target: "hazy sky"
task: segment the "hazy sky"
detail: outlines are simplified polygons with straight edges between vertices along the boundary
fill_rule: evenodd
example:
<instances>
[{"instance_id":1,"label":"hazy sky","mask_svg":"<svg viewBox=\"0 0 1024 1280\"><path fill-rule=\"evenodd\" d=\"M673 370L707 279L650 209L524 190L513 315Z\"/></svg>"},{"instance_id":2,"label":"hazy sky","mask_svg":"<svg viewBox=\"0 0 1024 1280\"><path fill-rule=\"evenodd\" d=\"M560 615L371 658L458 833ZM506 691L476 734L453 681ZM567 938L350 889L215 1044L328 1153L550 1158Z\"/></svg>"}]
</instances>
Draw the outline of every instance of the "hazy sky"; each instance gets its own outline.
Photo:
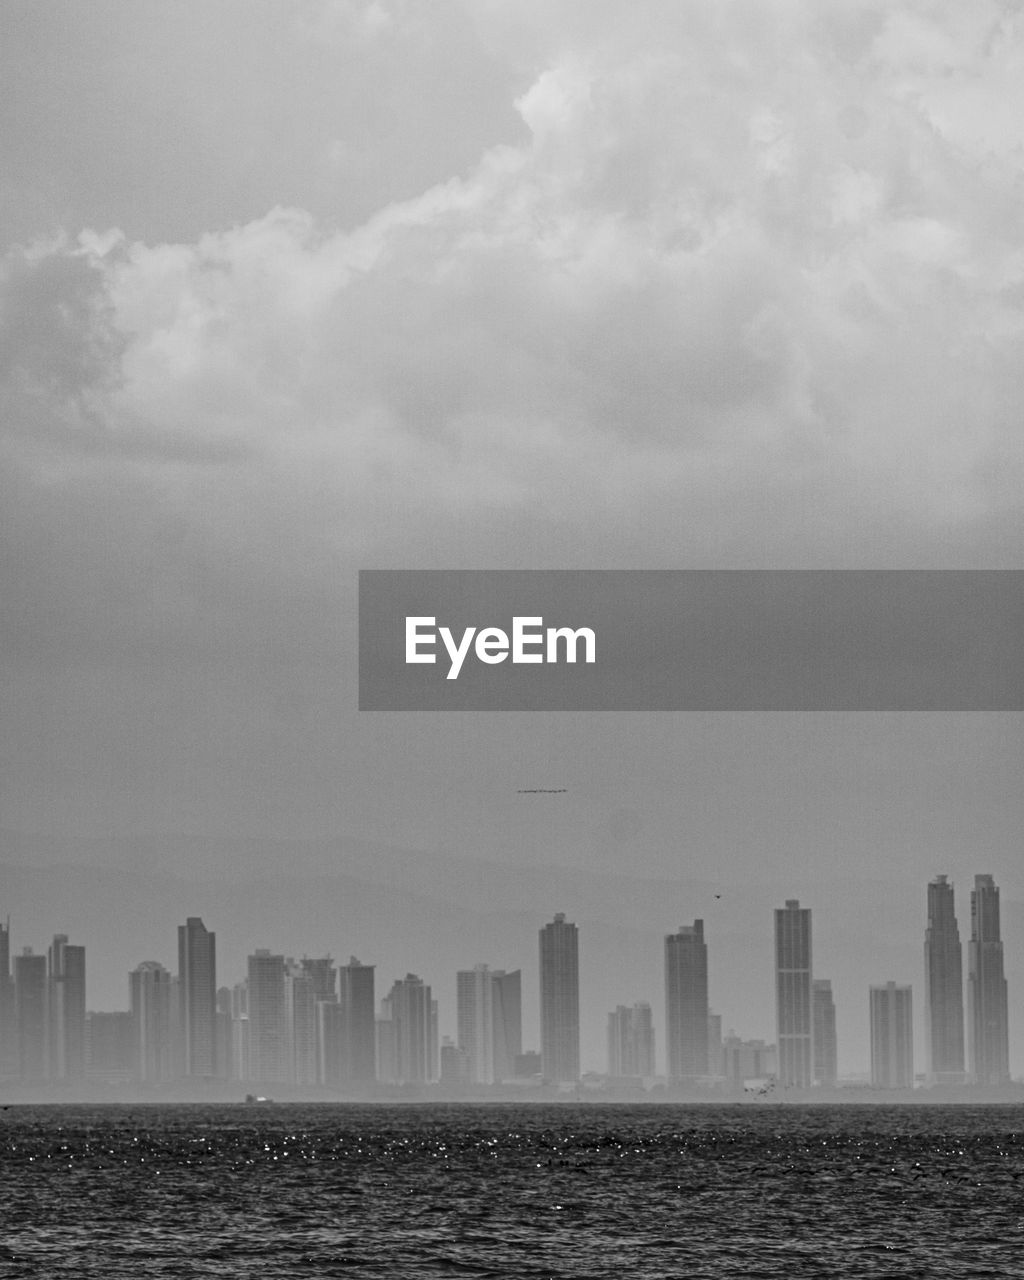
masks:
<instances>
[{"instance_id":1,"label":"hazy sky","mask_svg":"<svg viewBox=\"0 0 1024 1280\"><path fill-rule=\"evenodd\" d=\"M301 3L7 0L0 11L0 231L5 251L0 271L0 821L8 832L57 837L349 836L487 857L671 875L685 856L713 877L767 879L783 900L811 875L969 876L988 870L1021 897L1020 716L361 715L355 711L355 575L358 568L1023 567L1024 443L1024 6L1014 0L747 0L431 0L305 0ZM510 792L537 784L571 788L558 818L515 810Z\"/></svg>"}]
</instances>

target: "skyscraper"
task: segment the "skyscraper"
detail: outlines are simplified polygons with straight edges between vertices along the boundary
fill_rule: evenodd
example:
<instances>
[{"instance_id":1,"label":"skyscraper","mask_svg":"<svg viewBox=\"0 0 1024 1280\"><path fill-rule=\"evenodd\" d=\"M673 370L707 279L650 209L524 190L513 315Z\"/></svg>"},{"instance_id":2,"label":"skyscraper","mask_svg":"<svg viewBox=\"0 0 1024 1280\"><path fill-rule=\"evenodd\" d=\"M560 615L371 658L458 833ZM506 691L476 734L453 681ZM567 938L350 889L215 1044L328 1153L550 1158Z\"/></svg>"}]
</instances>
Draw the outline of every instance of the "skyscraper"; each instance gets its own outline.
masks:
<instances>
[{"instance_id":1,"label":"skyscraper","mask_svg":"<svg viewBox=\"0 0 1024 1280\"><path fill-rule=\"evenodd\" d=\"M667 1073L670 1079L681 1080L707 1076L709 1069L709 1016L707 951L703 930L703 920L695 919L692 926L681 926L677 934L665 936L665 976Z\"/></svg>"},{"instance_id":2,"label":"skyscraper","mask_svg":"<svg viewBox=\"0 0 1024 1280\"><path fill-rule=\"evenodd\" d=\"M515 1058L521 1051L521 973L492 970L484 963L471 970L458 971L457 976L457 1045L463 1078L469 1083L488 1084L513 1078L515 1074Z\"/></svg>"},{"instance_id":3,"label":"skyscraper","mask_svg":"<svg viewBox=\"0 0 1024 1280\"><path fill-rule=\"evenodd\" d=\"M938 875L927 887L927 923L924 948L925 964L925 1013L929 1079L939 1083L958 1083L963 1081L965 1068L962 951L954 904L954 889L946 875Z\"/></svg>"},{"instance_id":4,"label":"skyscraper","mask_svg":"<svg viewBox=\"0 0 1024 1280\"><path fill-rule=\"evenodd\" d=\"M376 1074L375 1021L375 966L361 964L357 957L351 956L348 964L338 969L339 985L338 1004L340 1013L339 1068L341 1079L362 1082L374 1081Z\"/></svg>"},{"instance_id":5,"label":"skyscraper","mask_svg":"<svg viewBox=\"0 0 1024 1280\"><path fill-rule=\"evenodd\" d=\"M830 979L812 979L813 1062L815 1083L823 1087L834 1087L837 1083L837 1043L835 1007Z\"/></svg>"},{"instance_id":6,"label":"skyscraper","mask_svg":"<svg viewBox=\"0 0 1024 1280\"><path fill-rule=\"evenodd\" d=\"M785 908L775 910L775 954L777 1033L780 1084L805 1089L814 1081L812 998L812 937L810 908L801 908L798 900L792 899L786 902Z\"/></svg>"},{"instance_id":7,"label":"skyscraper","mask_svg":"<svg viewBox=\"0 0 1024 1280\"><path fill-rule=\"evenodd\" d=\"M498 1082L514 1078L516 1074L516 1059L522 1052L521 979L521 971L499 971L491 973L494 1038L494 1079Z\"/></svg>"},{"instance_id":8,"label":"skyscraper","mask_svg":"<svg viewBox=\"0 0 1024 1280\"><path fill-rule=\"evenodd\" d=\"M493 998L491 972L486 964L478 964L471 970L458 971L457 976L457 1046L465 1055L465 1069L468 1082L478 1084L492 1084L494 1080L494 1039Z\"/></svg>"},{"instance_id":9,"label":"skyscraper","mask_svg":"<svg viewBox=\"0 0 1024 1280\"><path fill-rule=\"evenodd\" d=\"M210 1078L217 1075L216 1044L216 935L206 929L200 917L189 917L185 925L178 927L178 1032L181 1046L181 1068L185 1076Z\"/></svg>"},{"instance_id":10,"label":"skyscraper","mask_svg":"<svg viewBox=\"0 0 1024 1280\"><path fill-rule=\"evenodd\" d=\"M48 1026L48 1001L47 956L34 954L30 947L24 947L22 954L14 958L14 975L17 1031L19 1052L19 1075L23 1081L38 1082L45 1078L47 1066Z\"/></svg>"},{"instance_id":11,"label":"skyscraper","mask_svg":"<svg viewBox=\"0 0 1024 1280\"><path fill-rule=\"evenodd\" d=\"M285 990L285 957L271 953L269 949L258 949L247 960L248 1017L249 1021L249 1059L247 1077L250 1081L269 1084L290 1082L292 1078L291 1063L291 1040Z\"/></svg>"},{"instance_id":12,"label":"skyscraper","mask_svg":"<svg viewBox=\"0 0 1024 1280\"><path fill-rule=\"evenodd\" d=\"M575 923L567 922L564 913L557 913L553 921L542 928L539 935L540 965L540 1004L542 1073L547 1081L553 1083L578 1081L580 1069L578 932Z\"/></svg>"},{"instance_id":13,"label":"skyscraper","mask_svg":"<svg viewBox=\"0 0 1024 1280\"><path fill-rule=\"evenodd\" d=\"M9 919L0 924L0 1080L17 1078L19 1071L19 1056L14 982L11 974L10 963L10 934Z\"/></svg>"},{"instance_id":14,"label":"skyscraper","mask_svg":"<svg viewBox=\"0 0 1024 1280\"><path fill-rule=\"evenodd\" d=\"M608 1074L617 1077L645 1077L655 1075L654 1050L654 1036L651 1007L645 1001L629 1006L618 1005L608 1016Z\"/></svg>"},{"instance_id":15,"label":"skyscraper","mask_svg":"<svg viewBox=\"0 0 1024 1280\"><path fill-rule=\"evenodd\" d=\"M393 1078L396 1083L413 1084L430 1082L436 1078L438 1053L436 1014L436 1003L432 998L431 988L416 975L410 973L393 984L386 1002L390 1014L393 1042Z\"/></svg>"},{"instance_id":16,"label":"skyscraper","mask_svg":"<svg viewBox=\"0 0 1024 1280\"><path fill-rule=\"evenodd\" d=\"M172 976L159 962L150 960L142 963L129 974L130 1008L132 1019L132 1033L136 1078L143 1082L155 1084L170 1080L173 1076L173 1057L171 1035Z\"/></svg>"},{"instance_id":17,"label":"skyscraper","mask_svg":"<svg viewBox=\"0 0 1024 1280\"><path fill-rule=\"evenodd\" d=\"M49 1057L48 1074L52 1079L81 1079L85 1072L85 1026L86 1022L85 947L68 944L67 935L55 935L48 954L49 1000Z\"/></svg>"},{"instance_id":18,"label":"skyscraper","mask_svg":"<svg viewBox=\"0 0 1024 1280\"><path fill-rule=\"evenodd\" d=\"M1001 1084L1009 1080L1008 1017L1007 986L1004 971L1000 924L999 890L991 875L976 875L971 898L971 929L968 988L971 1062L970 1069L974 1083L984 1085Z\"/></svg>"},{"instance_id":19,"label":"skyscraper","mask_svg":"<svg viewBox=\"0 0 1024 1280\"><path fill-rule=\"evenodd\" d=\"M871 1083L878 1088L912 1088L914 1081L912 1002L911 985L901 985L889 980L885 985L870 986Z\"/></svg>"}]
</instances>

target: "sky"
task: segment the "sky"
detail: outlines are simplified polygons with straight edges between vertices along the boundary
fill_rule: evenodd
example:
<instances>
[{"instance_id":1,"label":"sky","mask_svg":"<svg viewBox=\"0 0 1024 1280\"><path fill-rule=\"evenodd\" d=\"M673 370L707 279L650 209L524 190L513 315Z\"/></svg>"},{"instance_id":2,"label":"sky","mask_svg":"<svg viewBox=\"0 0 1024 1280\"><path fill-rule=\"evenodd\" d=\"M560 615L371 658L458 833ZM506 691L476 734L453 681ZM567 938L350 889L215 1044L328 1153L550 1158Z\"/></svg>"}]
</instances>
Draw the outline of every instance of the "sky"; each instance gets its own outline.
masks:
<instances>
[{"instance_id":1,"label":"sky","mask_svg":"<svg viewBox=\"0 0 1024 1280\"><path fill-rule=\"evenodd\" d=\"M373 842L494 862L762 885L778 906L805 884L864 878L856 909L870 912L878 880L920 883L921 917L906 922L919 951L926 879L948 871L958 885L961 928L973 874L988 872L1021 901L1020 715L371 714L356 711L355 604L359 568L1022 568L1024 481L1024 6L1011 0L685 0L435 0L184 1L8 0L0 12L0 718L0 811L7 862L102 862L102 845L142 849L184 877L248 874L244 840ZM513 804L518 787L568 787L561 812ZM296 845L291 874L324 870ZM540 922L573 903L536 903ZM252 942L301 950L302 938Z\"/></svg>"}]
</instances>

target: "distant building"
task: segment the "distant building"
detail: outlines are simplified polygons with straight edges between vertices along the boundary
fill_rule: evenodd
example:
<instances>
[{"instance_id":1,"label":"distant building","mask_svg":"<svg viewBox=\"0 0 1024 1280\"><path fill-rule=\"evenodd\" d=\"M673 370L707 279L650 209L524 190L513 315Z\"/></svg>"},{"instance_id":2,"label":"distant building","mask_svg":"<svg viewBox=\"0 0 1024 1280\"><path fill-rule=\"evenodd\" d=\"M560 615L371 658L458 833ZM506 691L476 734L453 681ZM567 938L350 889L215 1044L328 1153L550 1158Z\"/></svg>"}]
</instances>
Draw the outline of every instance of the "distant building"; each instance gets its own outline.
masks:
<instances>
[{"instance_id":1,"label":"distant building","mask_svg":"<svg viewBox=\"0 0 1024 1280\"><path fill-rule=\"evenodd\" d=\"M973 1081L980 1085L997 1085L1009 1081L1008 1014L1007 984L1005 979L1000 924L999 890L991 875L977 875L971 897L971 938L969 946L968 993L971 1055L970 1068Z\"/></svg>"},{"instance_id":2,"label":"distant building","mask_svg":"<svg viewBox=\"0 0 1024 1280\"><path fill-rule=\"evenodd\" d=\"M709 1011L708 1024L708 1074L713 1077L722 1075L722 1016L714 1011Z\"/></svg>"},{"instance_id":3,"label":"distant building","mask_svg":"<svg viewBox=\"0 0 1024 1280\"><path fill-rule=\"evenodd\" d=\"M912 1000L911 985L901 985L889 980L885 985L877 985L870 988L871 1081L875 1087L891 1089L912 1088L914 1081Z\"/></svg>"},{"instance_id":4,"label":"distant building","mask_svg":"<svg viewBox=\"0 0 1024 1280\"><path fill-rule=\"evenodd\" d=\"M288 1069L290 1082L297 1085L309 1086L317 1083L317 1005L316 994L317 970L289 958L285 965L285 1007L286 1027L289 1049Z\"/></svg>"},{"instance_id":5,"label":"distant building","mask_svg":"<svg viewBox=\"0 0 1024 1280\"><path fill-rule=\"evenodd\" d=\"M458 971L456 976L457 1034L458 1049L465 1055L466 1081L476 1084L491 1084L495 1081L494 1066L494 1028L491 972L486 964L478 964L471 970Z\"/></svg>"},{"instance_id":6,"label":"distant building","mask_svg":"<svg viewBox=\"0 0 1024 1280\"><path fill-rule=\"evenodd\" d=\"M744 1040L731 1031L724 1037L722 1047L723 1073L731 1084L738 1087L751 1080L764 1080L777 1074L778 1065L776 1047L761 1040Z\"/></svg>"},{"instance_id":7,"label":"distant building","mask_svg":"<svg viewBox=\"0 0 1024 1280\"><path fill-rule=\"evenodd\" d=\"M31 947L26 947L14 960L15 1008L19 1056L19 1075L22 1081L36 1083L45 1079L47 1072L48 1046L48 981L46 956L34 954Z\"/></svg>"},{"instance_id":8,"label":"distant building","mask_svg":"<svg viewBox=\"0 0 1024 1280\"><path fill-rule=\"evenodd\" d=\"M0 924L0 1080L17 1078L20 1071L15 988L10 966L10 937L9 918Z\"/></svg>"},{"instance_id":9,"label":"distant building","mask_svg":"<svg viewBox=\"0 0 1024 1280\"><path fill-rule=\"evenodd\" d=\"M422 1084L436 1080L438 1072L437 1009L430 987L418 976L411 973L394 983L387 998L393 1046L393 1081L400 1084Z\"/></svg>"},{"instance_id":10,"label":"distant building","mask_svg":"<svg viewBox=\"0 0 1024 1280\"><path fill-rule=\"evenodd\" d=\"M785 908L775 910L775 956L777 1039L779 1063L779 1081L784 1086L806 1088L814 1082L812 996L812 934L810 909L801 908L798 899L787 900Z\"/></svg>"},{"instance_id":11,"label":"distant building","mask_svg":"<svg viewBox=\"0 0 1024 1280\"><path fill-rule=\"evenodd\" d=\"M289 1009L286 1002L285 979L285 957L280 954L272 954L269 949L257 949L247 960L247 977L249 1037L249 1059L246 1079L253 1082L267 1084L291 1083L293 1077Z\"/></svg>"},{"instance_id":12,"label":"distant building","mask_svg":"<svg viewBox=\"0 0 1024 1280\"><path fill-rule=\"evenodd\" d=\"M186 1077L213 1078L219 1073L216 1055L216 935L206 929L200 917L189 917L185 925L178 927L178 1032L181 1048L181 1070Z\"/></svg>"},{"instance_id":13,"label":"distant building","mask_svg":"<svg viewBox=\"0 0 1024 1280\"><path fill-rule=\"evenodd\" d=\"M709 1068L709 1021L707 948L704 937L703 920L697 918L691 926L681 926L677 933L665 937L666 1056L668 1077L673 1080L693 1079L707 1076Z\"/></svg>"},{"instance_id":14,"label":"distant building","mask_svg":"<svg viewBox=\"0 0 1024 1280\"><path fill-rule=\"evenodd\" d=\"M340 966L338 971L339 987L336 1003L322 1002L317 1005L321 1026L321 1080L335 1089L351 1084L372 1082L377 1076L377 1052L375 1022L374 966L361 964L353 955L346 966Z\"/></svg>"},{"instance_id":15,"label":"distant building","mask_svg":"<svg viewBox=\"0 0 1024 1280\"><path fill-rule=\"evenodd\" d=\"M515 1056L521 1051L521 971L509 973L480 964L471 969L457 972L457 1042L459 1050L465 1055L465 1080L477 1084L490 1084L513 1077Z\"/></svg>"},{"instance_id":16,"label":"distant building","mask_svg":"<svg viewBox=\"0 0 1024 1280\"><path fill-rule=\"evenodd\" d=\"M135 1051L132 1014L128 1011L98 1012L87 1013L85 1028L85 1074L89 1079L121 1084L130 1082L135 1073Z\"/></svg>"},{"instance_id":17,"label":"distant building","mask_svg":"<svg viewBox=\"0 0 1024 1280\"><path fill-rule=\"evenodd\" d=\"M965 1061L962 950L954 904L954 889L946 875L938 875L927 887L927 925L924 944L926 1045L928 1053L928 1077L934 1083L962 1083L965 1077Z\"/></svg>"},{"instance_id":18,"label":"distant building","mask_svg":"<svg viewBox=\"0 0 1024 1280\"><path fill-rule=\"evenodd\" d=\"M514 1078L516 1074L515 1062L522 1050L521 970L507 971L496 970L491 973L494 1038L494 1079L498 1082Z\"/></svg>"},{"instance_id":19,"label":"distant building","mask_svg":"<svg viewBox=\"0 0 1024 1280\"><path fill-rule=\"evenodd\" d=\"M630 1006L619 1005L608 1016L608 1075L615 1077L632 1077L645 1078L655 1075L655 1047L651 1006L643 1001Z\"/></svg>"},{"instance_id":20,"label":"distant building","mask_svg":"<svg viewBox=\"0 0 1024 1280\"><path fill-rule=\"evenodd\" d=\"M838 1078L836 1015L830 979L812 979L812 1010L814 1083L822 1087L836 1087Z\"/></svg>"},{"instance_id":21,"label":"distant building","mask_svg":"<svg viewBox=\"0 0 1024 1280\"><path fill-rule=\"evenodd\" d=\"M542 1075L542 1056L537 1050L528 1050L516 1056L514 1064L514 1077L518 1079L533 1079Z\"/></svg>"},{"instance_id":22,"label":"distant building","mask_svg":"<svg viewBox=\"0 0 1024 1280\"><path fill-rule=\"evenodd\" d=\"M49 1027L48 1075L52 1079L61 1080L82 1079L85 1071L85 1034L86 992L85 947L78 945L70 945L66 934L55 935L48 953L48 1005Z\"/></svg>"},{"instance_id":23,"label":"distant building","mask_svg":"<svg viewBox=\"0 0 1024 1280\"><path fill-rule=\"evenodd\" d=\"M136 1079L147 1084L157 1084L172 1080L174 1073L174 1062L171 1036L172 976L158 961L149 960L142 963L129 974L130 1011L132 1020L133 1072Z\"/></svg>"},{"instance_id":24,"label":"distant building","mask_svg":"<svg viewBox=\"0 0 1024 1280\"><path fill-rule=\"evenodd\" d=\"M557 913L552 922L541 928L539 936L541 1048L543 1077L551 1083L575 1082L579 1079L580 1061L578 930L575 923L567 922L564 913Z\"/></svg>"}]
</instances>

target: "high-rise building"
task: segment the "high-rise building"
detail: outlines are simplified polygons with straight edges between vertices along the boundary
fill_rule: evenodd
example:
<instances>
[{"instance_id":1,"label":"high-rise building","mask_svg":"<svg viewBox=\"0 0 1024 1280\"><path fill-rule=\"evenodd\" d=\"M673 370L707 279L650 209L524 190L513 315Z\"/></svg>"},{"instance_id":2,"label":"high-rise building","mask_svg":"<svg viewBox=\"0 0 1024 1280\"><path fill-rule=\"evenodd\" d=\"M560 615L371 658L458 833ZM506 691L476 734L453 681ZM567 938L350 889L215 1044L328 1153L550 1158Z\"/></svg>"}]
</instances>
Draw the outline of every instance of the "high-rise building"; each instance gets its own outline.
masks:
<instances>
[{"instance_id":1,"label":"high-rise building","mask_svg":"<svg viewBox=\"0 0 1024 1280\"><path fill-rule=\"evenodd\" d=\"M515 1058L521 1051L521 975L519 970L509 973L480 964L472 970L458 971L457 976L457 1044L465 1080L469 1083L488 1084L513 1078Z\"/></svg>"},{"instance_id":2,"label":"high-rise building","mask_svg":"<svg viewBox=\"0 0 1024 1280\"><path fill-rule=\"evenodd\" d=\"M883 985L870 986L870 999L871 1080L874 1087L889 1089L912 1088L914 1081L912 999L912 987L890 981Z\"/></svg>"},{"instance_id":3,"label":"high-rise building","mask_svg":"<svg viewBox=\"0 0 1024 1280\"><path fill-rule=\"evenodd\" d=\"M522 1051L521 970L507 971L498 970L491 973L494 1038L494 1080L498 1082L514 1079L516 1073L515 1061Z\"/></svg>"},{"instance_id":4,"label":"high-rise building","mask_svg":"<svg viewBox=\"0 0 1024 1280\"><path fill-rule=\"evenodd\" d=\"M710 1009L708 1021L708 1075L713 1076L720 1076L723 1072L723 1065L722 1052L723 1048L722 1021L721 1015Z\"/></svg>"},{"instance_id":5,"label":"high-rise building","mask_svg":"<svg viewBox=\"0 0 1024 1280\"><path fill-rule=\"evenodd\" d=\"M991 875L976 875L971 898L971 937L969 945L968 993L970 1036L970 1068L973 1082L983 1085L997 1085L1009 1081L1008 1004L1000 926L999 890Z\"/></svg>"},{"instance_id":6,"label":"high-rise building","mask_svg":"<svg viewBox=\"0 0 1024 1280\"><path fill-rule=\"evenodd\" d=\"M172 1079L174 1066L171 1032L172 976L158 961L149 960L143 962L129 974L129 985L135 1078L145 1083L158 1084Z\"/></svg>"},{"instance_id":7,"label":"high-rise building","mask_svg":"<svg viewBox=\"0 0 1024 1280\"><path fill-rule=\"evenodd\" d=\"M287 1067L289 1080L296 1085L314 1085L317 1081L317 1002L316 995L317 971L290 958L286 961L284 978L285 994L285 1011L289 1056Z\"/></svg>"},{"instance_id":8,"label":"high-rise building","mask_svg":"<svg viewBox=\"0 0 1024 1280\"><path fill-rule=\"evenodd\" d=\"M780 1083L784 1086L803 1088L809 1087L814 1081L812 994L812 937L810 908L801 908L798 899L789 899L784 908L775 910L775 949L777 1044Z\"/></svg>"},{"instance_id":9,"label":"high-rise building","mask_svg":"<svg viewBox=\"0 0 1024 1280\"><path fill-rule=\"evenodd\" d=\"M478 964L471 970L457 971L457 1047L465 1054L466 1081L476 1084L492 1084L494 1080L494 1031L491 971L486 964Z\"/></svg>"},{"instance_id":10,"label":"high-rise building","mask_svg":"<svg viewBox=\"0 0 1024 1280\"><path fill-rule=\"evenodd\" d=\"M135 1066L135 1053L132 1014L128 1011L89 1012L86 1019L85 1040L85 1073L88 1078L105 1081L112 1084L126 1084L133 1078Z\"/></svg>"},{"instance_id":11,"label":"high-rise building","mask_svg":"<svg viewBox=\"0 0 1024 1280\"><path fill-rule=\"evenodd\" d=\"M608 1016L608 1075L616 1077L648 1077L655 1075L654 1044L654 1035L651 1006L644 1001L630 1006L619 1005Z\"/></svg>"},{"instance_id":12,"label":"high-rise building","mask_svg":"<svg viewBox=\"0 0 1024 1280\"><path fill-rule=\"evenodd\" d=\"M438 1075L437 1007L432 998L431 988L416 975L410 973L394 983L387 998L393 1037L393 1080L400 1084L418 1084L432 1082Z\"/></svg>"},{"instance_id":13,"label":"high-rise building","mask_svg":"<svg viewBox=\"0 0 1024 1280\"><path fill-rule=\"evenodd\" d=\"M19 1076L24 1081L38 1082L44 1079L47 1071L48 1043L48 1001L47 956L34 954L31 947L26 947L14 960L14 974L17 1034L19 1053Z\"/></svg>"},{"instance_id":14,"label":"high-rise building","mask_svg":"<svg viewBox=\"0 0 1024 1280\"><path fill-rule=\"evenodd\" d=\"M324 1032L326 1025L320 1005L338 1006L338 973L331 956L302 956L302 971L310 979L312 996L312 1077L318 1085L326 1083Z\"/></svg>"},{"instance_id":15,"label":"high-rise building","mask_svg":"<svg viewBox=\"0 0 1024 1280\"><path fill-rule=\"evenodd\" d=\"M954 889L946 875L938 875L927 887L927 923L924 948L925 964L925 1013L929 1079L936 1083L961 1083L964 1079L965 1065L962 951L954 904Z\"/></svg>"},{"instance_id":16,"label":"high-rise building","mask_svg":"<svg viewBox=\"0 0 1024 1280\"><path fill-rule=\"evenodd\" d=\"M836 1015L830 979L812 979L812 1010L814 1082L823 1087L835 1087L838 1079L837 1054Z\"/></svg>"},{"instance_id":17,"label":"high-rise building","mask_svg":"<svg viewBox=\"0 0 1024 1280\"><path fill-rule=\"evenodd\" d=\"M362 964L352 955L347 965L339 966L338 1015L337 1031L334 1043L335 1063L330 1077L325 1077L330 1083L343 1084L350 1081L364 1083L373 1081L376 1077L375 998L375 966Z\"/></svg>"},{"instance_id":18,"label":"high-rise building","mask_svg":"<svg viewBox=\"0 0 1024 1280\"><path fill-rule=\"evenodd\" d=\"M258 949L247 960L248 1019L249 1023L249 1057L247 1077L250 1081L269 1084L288 1083L292 1080L291 1045L289 1010L286 1005L285 958L266 949Z\"/></svg>"},{"instance_id":19,"label":"high-rise building","mask_svg":"<svg viewBox=\"0 0 1024 1280\"><path fill-rule=\"evenodd\" d=\"M48 953L49 1001L49 1033L48 1074L51 1079L81 1079L85 1072L85 1025L86 1021L85 948L69 944L67 935L61 934L54 937Z\"/></svg>"},{"instance_id":20,"label":"high-rise building","mask_svg":"<svg viewBox=\"0 0 1024 1280\"><path fill-rule=\"evenodd\" d=\"M542 928L539 935L540 967L540 1004L542 1069L544 1078L551 1083L578 1081L580 1071L578 932L575 923L567 922L564 913L557 913L553 921Z\"/></svg>"},{"instance_id":21,"label":"high-rise building","mask_svg":"<svg viewBox=\"0 0 1024 1280\"><path fill-rule=\"evenodd\" d=\"M178 1003L177 1034L180 1038L180 1061L182 1073L189 1077L213 1078L219 1073L216 1055L216 934L206 929L200 917L188 917L186 924L178 927Z\"/></svg>"},{"instance_id":22,"label":"high-rise building","mask_svg":"<svg viewBox=\"0 0 1024 1280\"><path fill-rule=\"evenodd\" d=\"M677 933L665 937L666 1048L668 1078L676 1080L693 1079L707 1076L709 1067L709 1019L707 950L703 930L703 920L697 918L691 926L681 926Z\"/></svg>"},{"instance_id":23,"label":"high-rise building","mask_svg":"<svg viewBox=\"0 0 1024 1280\"><path fill-rule=\"evenodd\" d=\"M10 967L10 939L9 918L0 925L0 1080L16 1078L20 1072L15 989Z\"/></svg>"}]
</instances>

